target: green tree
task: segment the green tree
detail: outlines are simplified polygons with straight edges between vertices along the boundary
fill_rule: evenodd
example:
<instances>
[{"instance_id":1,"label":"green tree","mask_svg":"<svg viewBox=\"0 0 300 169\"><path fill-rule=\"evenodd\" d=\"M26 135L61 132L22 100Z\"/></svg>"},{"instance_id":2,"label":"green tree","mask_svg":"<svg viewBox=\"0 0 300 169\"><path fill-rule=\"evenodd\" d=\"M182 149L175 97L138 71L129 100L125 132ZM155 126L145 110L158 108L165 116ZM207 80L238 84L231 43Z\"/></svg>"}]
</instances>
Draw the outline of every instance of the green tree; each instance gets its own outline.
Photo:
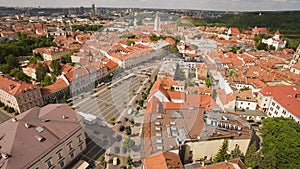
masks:
<instances>
[{"instance_id":1,"label":"green tree","mask_svg":"<svg viewBox=\"0 0 300 169\"><path fill-rule=\"evenodd\" d=\"M126 45L130 46L135 44L135 42L131 40L127 39L126 41Z\"/></svg>"},{"instance_id":2,"label":"green tree","mask_svg":"<svg viewBox=\"0 0 300 169\"><path fill-rule=\"evenodd\" d=\"M140 99L142 100L138 100L140 101L138 103L140 107L143 107L144 100Z\"/></svg>"},{"instance_id":3,"label":"green tree","mask_svg":"<svg viewBox=\"0 0 300 169\"><path fill-rule=\"evenodd\" d=\"M207 78L205 81L206 88L207 86L208 88L211 87L212 83L211 85L211 78Z\"/></svg>"},{"instance_id":4,"label":"green tree","mask_svg":"<svg viewBox=\"0 0 300 169\"><path fill-rule=\"evenodd\" d=\"M225 139L221 147L216 155L213 160L214 163L222 162L226 160L229 160L230 158L230 154L228 154L228 141L229 140Z\"/></svg>"},{"instance_id":5,"label":"green tree","mask_svg":"<svg viewBox=\"0 0 300 169\"><path fill-rule=\"evenodd\" d=\"M36 81L39 82L43 81L45 77L47 72L46 73L46 69L43 65L39 63L36 70Z\"/></svg>"},{"instance_id":6,"label":"green tree","mask_svg":"<svg viewBox=\"0 0 300 169\"><path fill-rule=\"evenodd\" d=\"M10 71L10 76L14 76L13 77L17 75L18 71L19 72L21 71L17 68L15 68Z\"/></svg>"},{"instance_id":7,"label":"green tree","mask_svg":"<svg viewBox=\"0 0 300 169\"><path fill-rule=\"evenodd\" d=\"M130 127L130 126L126 128L126 135L129 135L127 136L131 135L132 131Z\"/></svg>"},{"instance_id":8,"label":"green tree","mask_svg":"<svg viewBox=\"0 0 300 169\"><path fill-rule=\"evenodd\" d=\"M37 59L35 57L31 56L30 58L29 56L29 63L32 64L37 64Z\"/></svg>"},{"instance_id":9,"label":"green tree","mask_svg":"<svg viewBox=\"0 0 300 169\"><path fill-rule=\"evenodd\" d=\"M230 158L233 159L237 158L244 159L244 156L240 149L238 145L237 144L233 150L232 150L230 154Z\"/></svg>"},{"instance_id":10,"label":"green tree","mask_svg":"<svg viewBox=\"0 0 300 169\"><path fill-rule=\"evenodd\" d=\"M100 156L99 159L100 162L102 162L106 159L105 158L104 156Z\"/></svg>"},{"instance_id":11,"label":"green tree","mask_svg":"<svg viewBox=\"0 0 300 169\"><path fill-rule=\"evenodd\" d=\"M131 148L135 146L135 141L133 140L129 137L127 138L123 141L123 147L128 148L126 149L131 150Z\"/></svg>"},{"instance_id":12,"label":"green tree","mask_svg":"<svg viewBox=\"0 0 300 169\"><path fill-rule=\"evenodd\" d=\"M256 142L253 142L248 148L248 149L245 155L245 159L244 161L246 166L254 168L257 168L259 166L260 162L260 152L259 154L256 150Z\"/></svg>"},{"instance_id":13,"label":"green tree","mask_svg":"<svg viewBox=\"0 0 300 169\"><path fill-rule=\"evenodd\" d=\"M5 74L11 73L10 72L11 69L8 64L3 64L1 65L0 63L0 71L1 71Z\"/></svg>"},{"instance_id":14,"label":"green tree","mask_svg":"<svg viewBox=\"0 0 300 169\"><path fill-rule=\"evenodd\" d=\"M133 126L135 123L134 119L132 118L130 118L129 121Z\"/></svg>"},{"instance_id":15,"label":"green tree","mask_svg":"<svg viewBox=\"0 0 300 169\"><path fill-rule=\"evenodd\" d=\"M114 121L115 123L115 117L113 116L109 118L109 121L113 123Z\"/></svg>"},{"instance_id":16,"label":"green tree","mask_svg":"<svg viewBox=\"0 0 300 169\"><path fill-rule=\"evenodd\" d=\"M19 67L19 63L18 59L17 59L12 55L8 55L10 56L5 57L6 63L10 68L10 69L17 68Z\"/></svg>"},{"instance_id":17,"label":"green tree","mask_svg":"<svg viewBox=\"0 0 300 169\"><path fill-rule=\"evenodd\" d=\"M233 70L231 70L229 74L230 77L236 77L237 75L237 73Z\"/></svg>"},{"instance_id":18,"label":"green tree","mask_svg":"<svg viewBox=\"0 0 300 169\"><path fill-rule=\"evenodd\" d=\"M268 45L264 43L260 42L259 41L256 45L256 49L259 50L263 50L267 51L268 49Z\"/></svg>"},{"instance_id":19,"label":"green tree","mask_svg":"<svg viewBox=\"0 0 300 169\"><path fill-rule=\"evenodd\" d=\"M42 86L48 86L52 84L53 84L51 78L51 77L46 75L45 77L44 75L44 79L42 83L41 82Z\"/></svg>"},{"instance_id":20,"label":"green tree","mask_svg":"<svg viewBox=\"0 0 300 169\"><path fill-rule=\"evenodd\" d=\"M266 163L270 163L271 160L275 164L269 164L270 167L276 165L276 168L299 168L300 162L298 159L300 159L300 125L296 121L292 119L285 118L279 117L281 118L268 118L263 121L262 137L263 137L262 147L262 151L264 158L262 164Z\"/></svg>"},{"instance_id":21,"label":"green tree","mask_svg":"<svg viewBox=\"0 0 300 169\"><path fill-rule=\"evenodd\" d=\"M60 63L56 60L52 60L50 66L51 70L52 68L52 73L57 76L59 76L61 73L61 67Z\"/></svg>"},{"instance_id":22,"label":"green tree","mask_svg":"<svg viewBox=\"0 0 300 169\"><path fill-rule=\"evenodd\" d=\"M126 158L126 164L130 166L133 164L133 160L130 155Z\"/></svg>"},{"instance_id":23,"label":"green tree","mask_svg":"<svg viewBox=\"0 0 300 169\"><path fill-rule=\"evenodd\" d=\"M263 158L260 163L259 168L268 169L272 169L277 168L278 165L277 164L276 152L273 150L270 151L270 152L263 156Z\"/></svg>"}]
</instances>

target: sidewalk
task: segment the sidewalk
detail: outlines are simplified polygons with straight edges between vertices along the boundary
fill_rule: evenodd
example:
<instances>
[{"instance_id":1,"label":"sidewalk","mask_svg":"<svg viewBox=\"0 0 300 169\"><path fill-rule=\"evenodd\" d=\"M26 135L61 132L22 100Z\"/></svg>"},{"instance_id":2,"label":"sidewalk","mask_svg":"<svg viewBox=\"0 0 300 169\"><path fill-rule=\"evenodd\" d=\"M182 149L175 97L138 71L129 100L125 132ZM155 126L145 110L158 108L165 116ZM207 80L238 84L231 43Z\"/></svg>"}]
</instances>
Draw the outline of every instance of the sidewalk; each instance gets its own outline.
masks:
<instances>
[{"instance_id":1,"label":"sidewalk","mask_svg":"<svg viewBox=\"0 0 300 169\"><path fill-rule=\"evenodd\" d=\"M4 107L1 107L0 110L0 123L1 123L8 120L13 117L15 117L14 113L6 113L8 112L4 111Z\"/></svg>"}]
</instances>

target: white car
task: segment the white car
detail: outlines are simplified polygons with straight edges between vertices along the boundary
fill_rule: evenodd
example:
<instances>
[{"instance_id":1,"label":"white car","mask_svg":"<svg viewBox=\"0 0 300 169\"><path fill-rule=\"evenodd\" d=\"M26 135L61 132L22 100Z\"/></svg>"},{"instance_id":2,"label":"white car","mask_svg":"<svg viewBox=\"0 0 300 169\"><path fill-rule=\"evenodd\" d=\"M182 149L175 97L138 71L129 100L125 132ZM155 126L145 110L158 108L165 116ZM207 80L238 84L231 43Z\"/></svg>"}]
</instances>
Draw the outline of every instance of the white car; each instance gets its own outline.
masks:
<instances>
[{"instance_id":1,"label":"white car","mask_svg":"<svg viewBox=\"0 0 300 169\"><path fill-rule=\"evenodd\" d=\"M114 157L113 160L113 165L115 165L116 166L118 162L118 158L116 157Z\"/></svg>"}]
</instances>

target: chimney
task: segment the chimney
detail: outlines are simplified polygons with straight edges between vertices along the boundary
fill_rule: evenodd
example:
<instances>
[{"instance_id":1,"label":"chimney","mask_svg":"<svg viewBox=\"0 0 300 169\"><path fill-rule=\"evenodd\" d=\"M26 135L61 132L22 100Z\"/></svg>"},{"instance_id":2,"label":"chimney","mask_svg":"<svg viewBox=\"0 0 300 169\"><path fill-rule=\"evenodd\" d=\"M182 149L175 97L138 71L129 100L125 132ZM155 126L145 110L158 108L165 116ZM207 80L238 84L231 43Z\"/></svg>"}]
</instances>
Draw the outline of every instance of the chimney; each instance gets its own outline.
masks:
<instances>
[{"instance_id":1,"label":"chimney","mask_svg":"<svg viewBox=\"0 0 300 169\"><path fill-rule=\"evenodd\" d=\"M25 126L26 128L30 128L32 126L30 124L26 123L25 122Z\"/></svg>"},{"instance_id":2,"label":"chimney","mask_svg":"<svg viewBox=\"0 0 300 169\"><path fill-rule=\"evenodd\" d=\"M3 159L8 159L9 158L8 154L4 153L2 153L1 156Z\"/></svg>"}]
</instances>

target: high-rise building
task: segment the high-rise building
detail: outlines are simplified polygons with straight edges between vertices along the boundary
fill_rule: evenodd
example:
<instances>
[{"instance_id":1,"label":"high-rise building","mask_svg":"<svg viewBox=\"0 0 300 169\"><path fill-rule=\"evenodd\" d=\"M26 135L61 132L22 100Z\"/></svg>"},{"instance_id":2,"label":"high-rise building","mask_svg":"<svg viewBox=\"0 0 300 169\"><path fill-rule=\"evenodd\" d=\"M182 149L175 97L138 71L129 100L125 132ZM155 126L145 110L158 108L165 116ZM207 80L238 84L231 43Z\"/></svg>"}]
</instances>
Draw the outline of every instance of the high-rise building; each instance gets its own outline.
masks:
<instances>
[{"instance_id":1,"label":"high-rise building","mask_svg":"<svg viewBox=\"0 0 300 169\"><path fill-rule=\"evenodd\" d=\"M82 5L79 10L79 14L82 14L80 15L84 14L84 7Z\"/></svg>"},{"instance_id":2,"label":"high-rise building","mask_svg":"<svg viewBox=\"0 0 300 169\"><path fill-rule=\"evenodd\" d=\"M95 17L96 15L96 13L95 4L92 4L92 17Z\"/></svg>"}]
</instances>

